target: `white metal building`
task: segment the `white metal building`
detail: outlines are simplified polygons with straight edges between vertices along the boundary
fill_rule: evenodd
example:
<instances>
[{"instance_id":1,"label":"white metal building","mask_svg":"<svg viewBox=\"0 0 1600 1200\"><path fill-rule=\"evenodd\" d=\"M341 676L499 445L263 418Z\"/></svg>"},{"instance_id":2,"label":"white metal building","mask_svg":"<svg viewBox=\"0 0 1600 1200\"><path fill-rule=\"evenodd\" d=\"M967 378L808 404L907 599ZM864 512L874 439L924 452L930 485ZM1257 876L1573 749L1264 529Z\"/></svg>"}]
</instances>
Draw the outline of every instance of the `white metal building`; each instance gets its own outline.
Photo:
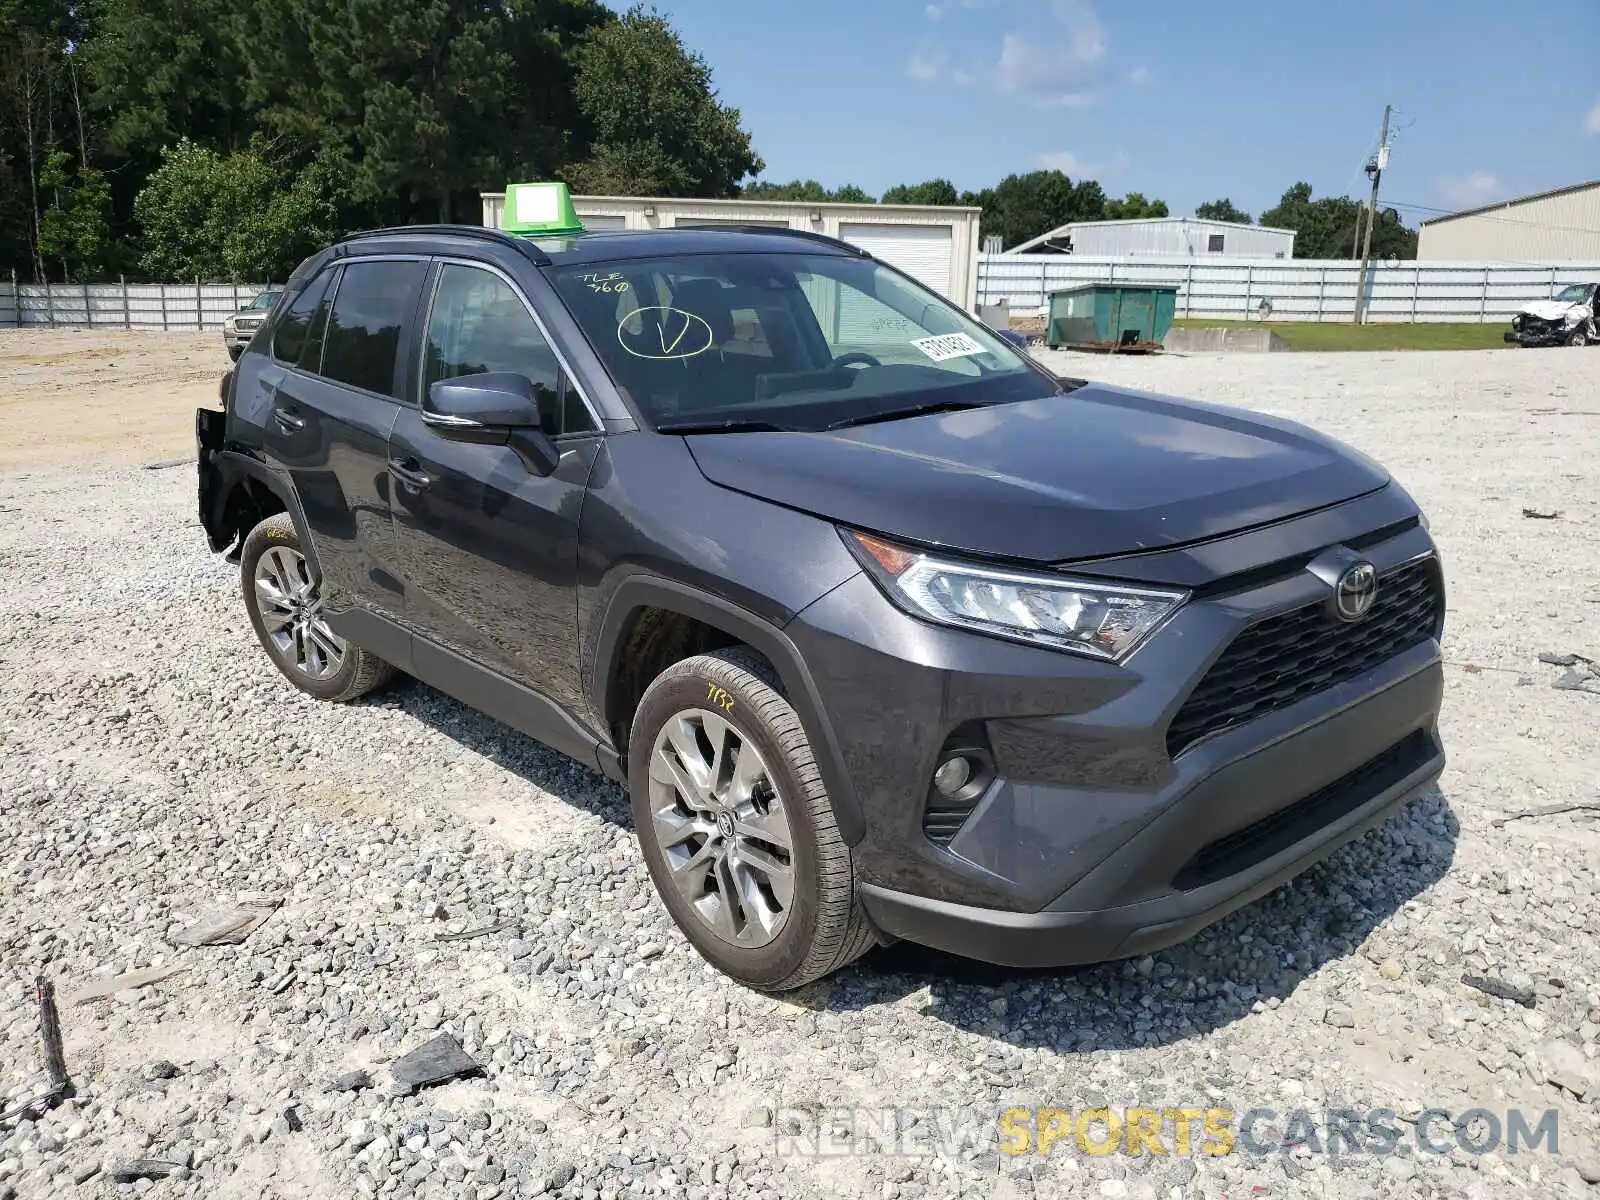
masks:
<instances>
[{"instance_id":1,"label":"white metal building","mask_svg":"<svg viewBox=\"0 0 1600 1200\"><path fill-rule=\"evenodd\" d=\"M1418 260L1449 261L1468 260L1523 263L1600 262L1600 179L1425 221L1419 227Z\"/></svg>"},{"instance_id":2,"label":"white metal building","mask_svg":"<svg viewBox=\"0 0 1600 1200\"><path fill-rule=\"evenodd\" d=\"M896 266L971 311L976 305L979 208L959 207L666 198L573 196L574 207L585 226L592 230L635 230L742 225L767 225L819 232L858 245L886 263ZM504 193L482 193L483 223L495 229L503 225Z\"/></svg>"},{"instance_id":3,"label":"white metal building","mask_svg":"<svg viewBox=\"0 0 1600 1200\"><path fill-rule=\"evenodd\" d=\"M1058 253L1098 256L1226 256L1232 258L1292 259L1295 230L1190 218L1145 218L1126 220L1069 223L1006 250L1005 254Z\"/></svg>"}]
</instances>

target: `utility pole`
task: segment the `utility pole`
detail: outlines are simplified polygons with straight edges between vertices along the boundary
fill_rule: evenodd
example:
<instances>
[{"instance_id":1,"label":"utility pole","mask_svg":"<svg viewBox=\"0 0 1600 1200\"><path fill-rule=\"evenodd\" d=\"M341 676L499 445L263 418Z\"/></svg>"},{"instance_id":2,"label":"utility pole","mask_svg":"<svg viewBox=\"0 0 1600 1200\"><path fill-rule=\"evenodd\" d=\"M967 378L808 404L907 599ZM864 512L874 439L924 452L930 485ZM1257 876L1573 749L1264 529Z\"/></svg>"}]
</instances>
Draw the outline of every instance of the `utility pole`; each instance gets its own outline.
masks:
<instances>
[{"instance_id":1,"label":"utility pole","mask_svg":"<svg viewBox=\"0 0 1600 1200\"><path fill-rule=\"evenodd\" d=\"M1392 106L1386 105L1383 114L1378 151L1367 167L1372 183L1367 210L1367 216L1353 321L1358 324L1364 322L1366 303L1366 284L1370 267L1372 233L1376 220L1377 201L1382 173L1387 164L1389 147L1388 138Z\"/></svg>"}]
</instances>

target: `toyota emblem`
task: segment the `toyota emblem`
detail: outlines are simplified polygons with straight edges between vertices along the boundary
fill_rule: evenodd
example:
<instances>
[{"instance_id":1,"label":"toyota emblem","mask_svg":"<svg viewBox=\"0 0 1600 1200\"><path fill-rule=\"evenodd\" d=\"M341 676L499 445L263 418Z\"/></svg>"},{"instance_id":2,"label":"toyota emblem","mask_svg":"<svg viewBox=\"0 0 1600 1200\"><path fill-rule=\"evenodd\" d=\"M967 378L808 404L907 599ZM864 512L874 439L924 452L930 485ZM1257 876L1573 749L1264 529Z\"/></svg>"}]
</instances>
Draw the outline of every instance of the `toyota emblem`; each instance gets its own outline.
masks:
<instances>
[{"instance_id":1,"label":"toyota emblem","mask_svg":"<svg viewBox=\"0 0 1600 1200\"><path fill-rule=\"evenodd\" d=\"M1355 622L1365 617L1372 607L1377 595L1377 574L1372 562L1359 561L1349 565L1338 577L1334 585L1333 608L1334 615L1342 622Z\"/></svg>"}]
</instances>

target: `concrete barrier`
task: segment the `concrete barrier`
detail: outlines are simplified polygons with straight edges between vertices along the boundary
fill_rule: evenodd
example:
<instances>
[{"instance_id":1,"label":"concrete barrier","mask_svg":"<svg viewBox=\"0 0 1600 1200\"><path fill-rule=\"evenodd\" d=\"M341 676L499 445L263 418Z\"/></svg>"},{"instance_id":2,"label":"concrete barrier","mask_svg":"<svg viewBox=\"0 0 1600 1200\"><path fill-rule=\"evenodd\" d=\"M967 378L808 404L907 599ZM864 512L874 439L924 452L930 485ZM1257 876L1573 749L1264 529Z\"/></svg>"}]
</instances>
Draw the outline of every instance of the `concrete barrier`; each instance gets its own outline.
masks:
<instances>
[{"instance_id":1,"label":"concrete barrier","mask_svg":"<svg viewBox=\"0 0 1600 1200\"><path fill-rule=\"evenodd\" d=\"M1175 353L1219 353L1287 351L1291 348L1282 337L1265 328L1176 328L1169 330L1163 341L1164 348Z\"/></svg>"}]
</instances>

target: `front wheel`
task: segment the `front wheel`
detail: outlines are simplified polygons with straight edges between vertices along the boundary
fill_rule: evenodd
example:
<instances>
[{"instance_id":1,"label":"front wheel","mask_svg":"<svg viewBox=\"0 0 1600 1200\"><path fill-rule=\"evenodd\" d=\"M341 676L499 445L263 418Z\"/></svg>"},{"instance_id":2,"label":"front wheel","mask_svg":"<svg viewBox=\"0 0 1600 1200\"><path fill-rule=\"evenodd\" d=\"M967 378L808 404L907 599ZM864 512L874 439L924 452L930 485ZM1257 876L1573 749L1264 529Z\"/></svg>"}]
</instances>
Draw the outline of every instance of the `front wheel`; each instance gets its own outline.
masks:
<instances>
[{"instance_id":1,"label":"front wheel","mask_svg":"<svg viewBox=\"0 0 1600 1200\"><path fill-rule=\"evenodd\" d=\"M736 648L681 661L657 676L641 699L629 739L629 781L634 822L654 885L678 927L708 961L741 984L769 991L793 990L848 964L872 946L876 938L856 897L850 851L841 838L804 729L767 661L748 649Z\"/></svg>"},{"instance_id":2,"label":"front wheel","mask_svg":"<svg viewBox=\"0 0 1600 1200\"><path fill-rule=\"evenodd\" d=\"M1581 324L1568 336L1567 345L1575 347L1584 347L1588 345L1591 339L1588 324Z\"/></svg>"},{"instance_id":3,"label":"front wheel","mask_svg":"<svg viewBox=\"0 0 1600 1200\"><path fill-rule=\"evenodd\" d=\"M349 701L380 687L394 677L394 667L335 634L325 620L320 583L313 572L288 513L279 513L260 522L246 538L241 551L241 570L245 604L256 635L279 671L299 689L322 700Z\"/></svg>"}]
</instances>

